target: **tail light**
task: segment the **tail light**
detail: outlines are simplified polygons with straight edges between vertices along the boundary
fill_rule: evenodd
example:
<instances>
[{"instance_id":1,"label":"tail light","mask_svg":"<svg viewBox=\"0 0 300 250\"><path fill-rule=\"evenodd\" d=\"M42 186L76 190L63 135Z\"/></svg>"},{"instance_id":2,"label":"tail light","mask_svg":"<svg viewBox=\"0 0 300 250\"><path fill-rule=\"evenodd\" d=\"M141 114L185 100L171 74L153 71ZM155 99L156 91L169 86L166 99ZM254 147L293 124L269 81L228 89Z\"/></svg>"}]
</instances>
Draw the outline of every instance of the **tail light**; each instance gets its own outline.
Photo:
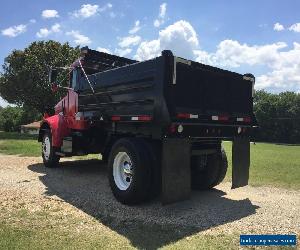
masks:
<instances>
[{"instance_id":1,"label":"tail light","mask_svg":"<svg viewBox=\"0 0 300 250\"><path fill-rule=\"evenodd\" d=\"M251 118L249 117L239 117L235 119L239 122L251 123Z\"/></svg>"},{"instance_id":2,"label":"tail light","mask_svg":"<svg viewBox=\"0 0 300 250\"><path fill-rule=\"evenodd\" d=\"M177 116L177 118L182 119L189 119L190 118L190 114L186 113L178 113Z\"/></svg>"},{"instance_id":3,"label":"tail light","mask_svg":"<svg viewBox=\"0 0 300 250\"><path fill-rule=\"evenodd\" d=\"M229 116L225 115L222 115L218 116L212 116L211 119L215 121L228 121L229 120Z\"/></svg>"},{"instance_id":4,"label":"tail light","mask_svg":"<svg viewBox=\"0 0 300 250\"><path fill-rule=\"evenodd\" d=\"M251 118L249 117L245 117L244 120L245 123L250 123L251 122Z\"/></svg>"},{"instance_id":5,"label":"tail light","mask_svg":"<svg viewBox=\"0 0 300 250\"><path fill-rule=\"evenodd\" d=\"M121 119L121 117L119 116L112 116L111 119L113 121L120 121Z\"/></svg>"},{"instance_id":6,"label":"tail light","mask_svg":"<svg viewBox=\"0 0 300 250\"><path fill-rule=\"evenodd\" d=\"M169 128L169 133L174 134L176 131L176 125L172 124Z\"/></svg>"}]
</instances>

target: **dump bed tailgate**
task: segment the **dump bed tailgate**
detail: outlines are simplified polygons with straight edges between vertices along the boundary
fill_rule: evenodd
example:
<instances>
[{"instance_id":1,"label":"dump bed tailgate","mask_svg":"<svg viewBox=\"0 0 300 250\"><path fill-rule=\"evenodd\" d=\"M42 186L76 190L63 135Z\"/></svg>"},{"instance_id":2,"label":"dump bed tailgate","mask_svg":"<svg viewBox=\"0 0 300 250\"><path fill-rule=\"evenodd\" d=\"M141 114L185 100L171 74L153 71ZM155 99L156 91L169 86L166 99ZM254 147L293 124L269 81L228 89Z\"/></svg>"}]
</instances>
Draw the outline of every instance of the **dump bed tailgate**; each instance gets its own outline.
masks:
<instances>
[{"instance_id":1,"label":"dump bed tailgate","mask_svg":"<svg viewBox=\"0 0 300 250\"><path fill-rule=\"evenodd\" d=\"M199 63L185 60L184 59L173 57L175 58L171 67L173 70L172 77L167 85L166 83L165 94L171 116L171 117L175 117L179 114L186 113L194 114L201 118L221 115L225 115L229 117L248 117L253 121L252 126L255 121L253 113L253 93L254 77L249 77L249 75L244 75L220 69Z\"/></svg>"}]
</instances>

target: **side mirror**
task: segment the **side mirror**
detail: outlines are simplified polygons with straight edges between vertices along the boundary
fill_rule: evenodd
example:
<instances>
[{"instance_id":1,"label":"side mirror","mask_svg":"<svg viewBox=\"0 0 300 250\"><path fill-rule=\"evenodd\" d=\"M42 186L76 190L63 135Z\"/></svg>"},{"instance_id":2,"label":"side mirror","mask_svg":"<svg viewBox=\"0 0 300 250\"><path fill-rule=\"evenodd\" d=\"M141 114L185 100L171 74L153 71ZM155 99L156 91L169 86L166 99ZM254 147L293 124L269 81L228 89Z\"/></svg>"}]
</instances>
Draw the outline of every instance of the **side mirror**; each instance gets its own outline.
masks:
<instances>
[{"instance_id":1,"label":"side mirror","mask_svg":"<svg viewBox=\"0 0 300 250\"><path fill-rule=\"evenodd\" d=\"M61 89L72 90L71 88L61 86L61 85L56 83L57 78L58 74L58 70L56 69L52 69L52 67L49 71L49 84L50 82L52 92L54 93L57 92L61 87Z\"/></svg>"},{"instance_id":2,"label":"side mirror","mask_svg":"<svg viewBox=\"0 0 300 250\"><path fill-rule=\"evenodd\" d=\"M58 91L59 87L56 83L52 83L51 85L51 89L53 93L56 93Z\"/></svg>"}]
</instances>

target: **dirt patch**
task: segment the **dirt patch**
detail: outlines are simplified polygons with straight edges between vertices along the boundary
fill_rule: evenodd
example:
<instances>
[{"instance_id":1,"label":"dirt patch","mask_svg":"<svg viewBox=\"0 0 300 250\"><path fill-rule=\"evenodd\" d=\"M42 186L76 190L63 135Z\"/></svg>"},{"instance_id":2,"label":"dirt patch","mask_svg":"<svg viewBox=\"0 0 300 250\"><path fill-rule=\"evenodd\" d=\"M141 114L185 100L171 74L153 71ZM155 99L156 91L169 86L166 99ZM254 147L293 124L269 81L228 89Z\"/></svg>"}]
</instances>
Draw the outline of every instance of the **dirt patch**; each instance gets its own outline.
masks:
<instances>
[{"instance_id":1,"label":"dirt patch","mask_svg":"<svg viewBox=\"0 0 300 250\"><path fill-rule=\"evenodd\" d=\"M46 169L41 162L41 158L8 156L0 155L0 207L2 212L1 219L13 224L21 223L30 225L34 227L42 227L43 223L57 227L62 227L72 230L91 230L91 233L96 228L104 230L111 230L126 237L136 246L144 249L147 241L141 236L137 238L137 233L149 236L157 237L157 244L153 247L158 247L185 237L197 234L239 234L243 233L252 234L277 234L300 233L300 191L296 191L265 187L247 187L231 190L229 182L222 184L212 191L198 192L193 192L190 200L166 206L162 206L158 199L138 206L125 206L115 200L110 190L107 178L106 165L97 160L83 161L64 161L58 169ZM174 230L172 236L161 237L155 234L157 228L167 231ZM37 219L35 223L30 215L27 220L26 213L36 214ZM47 221L40 221L38 217L46 214ZM21 216L15 216L15 213L25 213Z\"/></svg>"}]
</instances>

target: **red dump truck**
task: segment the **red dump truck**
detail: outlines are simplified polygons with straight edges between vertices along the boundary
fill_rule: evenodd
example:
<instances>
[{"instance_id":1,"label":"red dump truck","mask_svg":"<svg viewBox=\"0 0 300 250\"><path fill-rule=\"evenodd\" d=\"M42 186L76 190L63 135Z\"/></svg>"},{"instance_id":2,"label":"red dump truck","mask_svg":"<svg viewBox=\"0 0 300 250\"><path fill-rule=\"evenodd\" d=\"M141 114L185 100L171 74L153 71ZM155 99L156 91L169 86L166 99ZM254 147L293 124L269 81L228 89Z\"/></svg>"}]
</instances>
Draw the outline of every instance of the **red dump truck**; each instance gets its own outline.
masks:
<instances>
[{"instance_id":1,"label":"red dump truck","mask_svg":"<svg viewBox=\"0 0 300 250\"><path fill-rule=\"evenodd\" d=\"M162 51L161 56L141 62L96 51L83 47L81 51L81 57L72 64L69 74L69 85L66 96L55 106L53 114L46 114L40 128L38 141L42 142L42 156L45 166L51 168L58 167L60 158L93 153L102 153L102 160L108 162L108 176L111 189L117 200L125 204L136 204L160 195L164 204L189 198L191 189L210 189L217 185L224 179L227 169L227 158L221 144L222 140L232 140L232 188L248 185L250 158L249 139L252 128L258 126L253 111L253 96L255 77L250 74L243 75L177 57L170 51ZM49 74L49 80L55 90L58 86L56 82L57 69L53 68Z\"/></svg>"}]
</instances>

